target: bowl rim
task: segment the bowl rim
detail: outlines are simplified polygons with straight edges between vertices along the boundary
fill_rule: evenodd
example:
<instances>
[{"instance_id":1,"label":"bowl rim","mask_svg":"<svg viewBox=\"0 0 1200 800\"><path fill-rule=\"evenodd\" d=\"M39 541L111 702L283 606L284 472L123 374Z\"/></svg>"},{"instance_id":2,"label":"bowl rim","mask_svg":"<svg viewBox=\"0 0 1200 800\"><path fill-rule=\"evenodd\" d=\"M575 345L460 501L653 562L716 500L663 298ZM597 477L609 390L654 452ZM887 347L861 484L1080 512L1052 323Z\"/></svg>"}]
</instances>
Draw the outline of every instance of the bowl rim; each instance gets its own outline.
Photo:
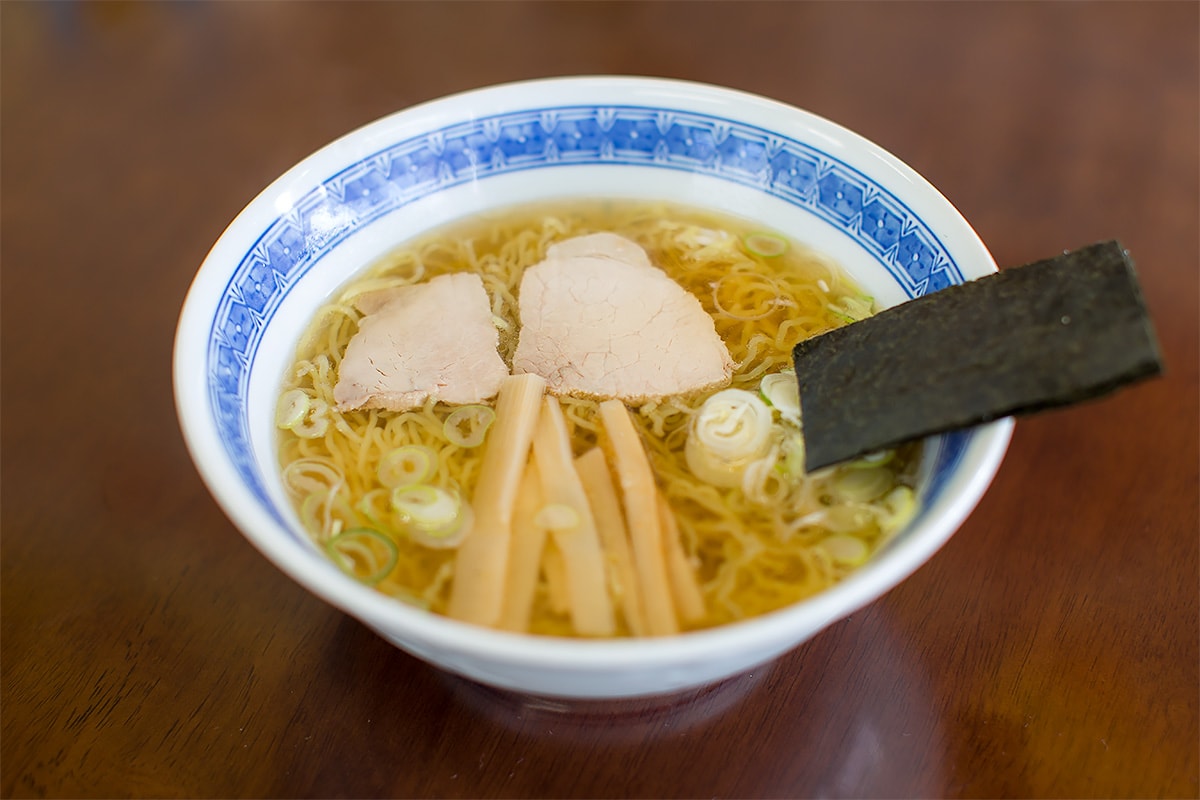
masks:
<instances>
[{"instance_id":1,"label":"bowl rim","mask_svg":"<svg viewBox=\"0 0 1200 800\"><path fill-rule=\"evenodd\" d=\"M941 509L897 547L813 597L749 619L668 637L592 640L539 636L488 629L410 607L347 577L293 540L245 489L217 437L205 394L197 391L192 338L205 337L216 304L204 300L228 284L228 267L251 245L243 233L262 229L273 213L277 199L292 186L329 177L319 166L361 148L360 142L396 140L408 131L436 127L436 121L464 103L483 107L547 87L632 94L644 102L658 96L687 99L784 115L784 128L815 127L840 145L849 143L943 209L958 230L962 248L974 248L994 272L995 264L979 237L957 209L915 170L872 141L819 115L779 101L740 90L693 81L625 75L581 75L515 81L458 92L398 110L348 132L303 158L255 196L222 232L199 267L181 308L173 352L173 382L177 414L188 451L211 495L247 540L280 570L315 595L392 639L389 629L399 628L422 644L466 656L515 665L532 663L564 669L605 669L662 665L702 659L727 648L759 648L777 642L790 648L802 640L786 634L797 629L818 630L880 598L924 564L954 534L981 499L999 467L1012 436L1014 421L1009 417L977 427L952 478L953 491L944 491L938 501Z\"/></svg>"}]
</instances>

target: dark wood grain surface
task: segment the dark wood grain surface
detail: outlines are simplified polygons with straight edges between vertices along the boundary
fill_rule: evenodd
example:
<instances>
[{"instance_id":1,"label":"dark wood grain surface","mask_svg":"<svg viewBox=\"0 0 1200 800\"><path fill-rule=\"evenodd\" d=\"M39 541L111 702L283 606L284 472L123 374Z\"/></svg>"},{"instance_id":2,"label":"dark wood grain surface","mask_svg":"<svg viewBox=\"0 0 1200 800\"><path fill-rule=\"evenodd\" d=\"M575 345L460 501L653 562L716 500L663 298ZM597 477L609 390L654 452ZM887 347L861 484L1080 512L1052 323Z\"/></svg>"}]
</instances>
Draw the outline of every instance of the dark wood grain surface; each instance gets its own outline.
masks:
<instances>
[{"instance_id":1,"label":"dark wood grain surface","mask_svg":"<svg viewBox=\"0 0 1200 800\"><path fill-rule=\"evenodd\" d=\"M1200 263L1200 6L1193 2L1093 3L142 3L0 3L3 300L0 789L6 797L1197 797L1200 793L1198 310ZM1164 352L1168 375L1105 400L1021 421L995 485L952 541L905 584L766 668L681 697L602 704L556 704L502 694L441 675L298 588L255 551L216 508L189 461L173 414L170 355L176 315L197 265L236 211L285 168L341 133L420 100L511 79L578 73L635 73L695 79L757 92L818 112L875 140L924 173L971 220L1002 266L1017 265L1095 241L1117 238L1133 253Z\"/></svg>"}]
</instances>

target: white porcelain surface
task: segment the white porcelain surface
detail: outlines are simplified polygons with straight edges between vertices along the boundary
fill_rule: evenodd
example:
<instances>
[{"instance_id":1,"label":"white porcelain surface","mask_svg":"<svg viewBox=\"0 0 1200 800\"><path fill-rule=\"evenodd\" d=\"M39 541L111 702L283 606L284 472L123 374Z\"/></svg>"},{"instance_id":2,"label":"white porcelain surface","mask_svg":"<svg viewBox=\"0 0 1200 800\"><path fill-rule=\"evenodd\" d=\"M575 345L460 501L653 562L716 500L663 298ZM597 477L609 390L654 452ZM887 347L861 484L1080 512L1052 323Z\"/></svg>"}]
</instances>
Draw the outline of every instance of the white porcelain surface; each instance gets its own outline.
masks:
<instances>
[{"instance_id":1,"label":"white porcelain surface","mask_svg":"<svg viewBox=\"0 0 1200 800\"><path fill-rule=\"evenodd\" d=\"M668 200L754 218L836 258L884 306L994 271L996 265L969 225L945 199L908 167L866 140L819 117L770 100L711 86L658 79L589 77L552 79L499 86L446 98L391 115L345 136L301 162L255 198L220 237L197 274L180 318L175 349L175 390L181 426L198 469L224 511L263 554L304 587L368 625L392 643L439 667L497 687L564 697L618 697L671 691L727 677L776 657L889 590L933 555L972 510L998 468L1011 434L1011 419L929 441L920 516L866 566L830 591L774 614L723 628L657 640L582 642L514 635L476 628L425 613L390 600L344 576L309 543L286 500L275 466L272 416L279 382L302 329L319 304L356 271L410 236L455 218L510 204L553 197L622 196Z\"/></svg>"}]
</instances>

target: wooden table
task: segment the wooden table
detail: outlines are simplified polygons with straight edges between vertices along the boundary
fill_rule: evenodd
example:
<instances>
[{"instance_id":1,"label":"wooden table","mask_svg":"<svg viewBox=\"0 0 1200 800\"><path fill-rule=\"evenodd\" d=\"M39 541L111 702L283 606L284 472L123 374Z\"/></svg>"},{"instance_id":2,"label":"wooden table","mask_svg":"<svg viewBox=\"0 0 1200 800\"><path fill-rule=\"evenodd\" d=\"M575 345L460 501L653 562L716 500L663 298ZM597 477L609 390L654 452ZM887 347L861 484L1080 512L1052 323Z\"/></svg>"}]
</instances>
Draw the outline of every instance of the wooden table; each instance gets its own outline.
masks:
<instances>
[{"instance_id":1,"label":"wooden table","mask_svg":"<svg viewBox=\"0 0 1200 800\"><path fill-rule=\"evenodd\" d=\"M4 3L2 13L3 424L1 789L6 797L695 797L1195 797L1199 796L1198 395L1200 8L1196 3L1011 4L593 3ZM253 195L294 162L343 132L420 100L499 81L577 72L651 74L728 84L808 108L873 138L929 177L974 224L1001 265L1016 265L1097 240L1119 238L1136 258L1169 373L1102 401L1021 421L995 485L952 541L901 587L764 669L682 697L571 706L512 697L444 676L302 591L256 552L217 509L187 458L173 411L170 356L176 315L195 269L224 226Z\"/></svg>"}]
</instances>

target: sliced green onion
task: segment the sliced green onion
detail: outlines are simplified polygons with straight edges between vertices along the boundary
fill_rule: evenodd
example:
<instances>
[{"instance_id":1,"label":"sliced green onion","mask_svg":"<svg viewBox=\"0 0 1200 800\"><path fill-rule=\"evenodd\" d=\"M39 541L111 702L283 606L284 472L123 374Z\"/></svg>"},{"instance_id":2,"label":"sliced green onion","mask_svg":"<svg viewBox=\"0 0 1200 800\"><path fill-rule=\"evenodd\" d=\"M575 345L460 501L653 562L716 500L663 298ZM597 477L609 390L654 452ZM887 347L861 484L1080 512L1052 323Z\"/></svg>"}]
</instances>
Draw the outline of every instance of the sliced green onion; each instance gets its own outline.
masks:
<instances>
[{"instance_id":1,"label":"sliced green onion","mask_svg":"<svg viewBox=\"0 0 1200 800\"><path fill-rule=\"evenodd\" d=\"M743 240L746 248L750 253L764 257L776 257L786 252L788 245L787 240L778 235L765 232L756 232L748 235Z\"/></svg>"},{"instance_id":2,"label":"sliced green onion","mask_svg":"<svg viewBox=\"0 0 1200 800\"><path fill-rule=\"evenodd\" d=\"M457 493L431 486L414 486L393 490L392 505L408 526L408 534L416 542L434 548L446 548L455 547L462 542L473 526L474 514L470 506L462 502Z\"/></svg>"},{"instance_id":3,"label":"sliced green onion","mask_svg":"<svg viewBox=\"0 0 1200 800\"><path fill-rule=\"evenodd\" d=\"M580 517L576 509L566 504L551 504L541 508L533 518L534 525L540 528L550 530L567 530L578 526L580 522Z\"/></svg>"},{"instance_id":4,"label":"sliced green onion","mask_svg":"<svg viewBox=\"0 0 1200 800\"><path fill-rule=\"evenodd\" d=\"M375 530L364 528L355 528L343 532L330 539L325 546L330 558L346 573L366 584L374 585L388 576L398 561L398 549L395 543L387 536Z\"/></svg>"},{"instance_id":5,"label":"sliced green onion","mask_svg":"<svg viewBox=\"0 0 1200 800\"><path fill-rule=\"evenodd\" d=\"M332 486L315 491L304 498L300 505L301 520L306 529L316 534L320 541L338 534L345 524L342 519L334 515L335 510L352 518L348 504L339 495L342 484Z\"/></svg>"},{"instance_id":6,"label":"sliced green onion","mask_svg":"<svg viewBox=\"0 0 1200 800\"><path fill-rule=\"evenodd\" d=\"M477 447L483 442L486 432L495 418L495 412L491 407L480 405L467 405L457 409L448 416L443 425L443 432L447 440L460 447L469 448Z\"/></svg>"},{"instance_id":7,"label":"sliced green onion","mask_svg":"<svg viewBox=\"0 0 1200 800\"><path fill-rule=\"evenodd\" d=\"M879 516L878 525L884 533L891 534L905 525L915 516L917 509L916 496L912 489L906 486L899 486L887 494L880 502L886 511Z\"/></svg>"},{"instance_id":8,"label":"sliced green onion","mask_svg":"<svg viewBox=\"0 0 1200 800\"><path fill-rule=\"evenodd\" d=\"M434 473L437 461L437 455L432 449L422 445L405 445L392 450L381 458L376 471L380 483L389 488L404 487L424 482Z\"/></svg>"},{"instance_id":9,"label":"sliced green onion","mask_svg":"<svg viewBox=\"0 0 1200 800\"><path fill-rule=\"evenodd\" d=\"M316 493L306 496L300 505L299 510L301 521L305 529L319 535L325 535L324 524L321 518L324 499Z\"/></svg>"},{"instance_id":10,"label":"sliced green onion","mask_svg":"<svg viewBox=\"0 0 1200 800\"><path fill-rule=\"evenodd\" d=\"M857 537L846 535L833 535L822 540L819 545L838 564L844 566L857 566L862 564L867 558L869 551L867 544Z\"/></svg>"},{"instance_id":11,"label":"sliced green onion","mask_svg":"<svg viewBox=\"0 0 1200 800\"><path fill-rule=\"evenodd\" d=\"M287 488L297 495L319 491L326 491L331 487L340 485L345 482L344 476L331 460L318 457L311 457L294 460L282 470L282 477Z\"/></svg>"},{"instance_id":12,"label":"sliced green onion","mask_svg":"<svg viewBox=\"0 0 1200 800\"><path fill-rule=\"evenodd\" d=\"M750 501L762 505L773 505L781 502L788 490L788 484L779 478L776 469L780 451L780 447L773 447L766 457L753 461L746 467L742 477L742 491Z\"/></svg>"},{"instance_id":13,"label":"sliced green onion","mask_svg":"<svg viewBox=\"0 0 1200 800\"><path fill-rule=\"evenodd\" d=\"M284 393L279 399L276 411L276 424L279 429L290 429L302 422L310 409L310 400L307 394L301 389L296 388Z\"/></svg>"},{"instance_id":14,"label":"sliced green onion","mask_svg":"<svg viewBox=\"0 0 1200 800\"><path fill-rule=\"evenodd\" d=\"M843 305L853 313L858 313L863 318L870 316L874 313L874 297L867 295L862 295L857 297L848 297L843 299Z\"/></svg>"},{"instance_id":15,"label":"sliced green onion","mask_svg":"<svg viewBox=\"0 0 1200 800\"><path fill-rule=\"evenodd\" d=\"M827 304L827 309L832 315L842 321L843 323L848 324L858 321L858 320L831 304Z\"/></svg>"},{"instance_id":16,"label":"sliced green onion","mask_svg":"<svg viewBox=\"0 0 1200 800\"><path fill-rule=\"evenodd\" d=\"M781 445L781 456L777 464L777 469L790 476L797 478L803 477L806 473L805 466L805 448L802 436L797 433L785 437Z\"/></svg>"},{"instance_id":17,"label":"sliced green onion","mask_svg":"<svg viewBox=\"0 0 1200 800\"><path fill-rule=\"evenodd\" d=\"M873 501L884 495L894 483L894 477L891 471L885 467L867 467L840 471L831 481L831 490L840 500L864 503Z\"/></svg>"},{"instance_id":18,"label":"sliced green onion","mask_svg":"<svg viewBox=\"0 0 1200 800\"><path fill-rule=\"evenodd\" d=\"M883 450L877 452L865 455L841 465L841 468L848 470L881 467L891 462L895 456L895 450Z\"/></svg>"},{"instance_id":19,"label":"sliced green onion","mask_svg":"<svg viewBox=\"0 0 1200 800\"><path fill-rule=\"evenodd\" d=\"M389 529L389 525L385 524L384 518L388 511L387 505L390 501L388 489L374 489L365 493L360 499L356 507L357 511L365 517L372 526L381 529Z\"/></svg>"},{"instance_id":20,"label":"sliced green onion","mask_svg":"<svg viewBox=\"0 0 1200 800\"><path fill-rule=\"evenodd\" d=\"M849 502L823 509L824 515L818 524L833 533L851 533L861 531L877 519L876 512L871 506L856 503Z\"/></svg>"},{"instance_id":21,"label":"sliced green onion","mask_svg":"<svg viewBox=\"0 0 1200 800\"><path fill-rule=\"evenodd\" d=\"M474 513L471 507L464 503L461 507L457 516L450 522L442 526L429 528L413 527L408 530L409 536L415 541L428 547L439 549L445 549L457 547L463 541L473 528L474 518Z\"/></svg>"},{"instance_id":22,"label":"sliced green onion","mask_svg":"<svg viewBox=\"0 0 1200 800\"><path fill-rule=\"evenodd\" d=\"M394 489L391 498L392 507L401 515L405 522L424 529L438 529L457 521L462 505L458 496L438 487L424 485L416 485Z\"/></svg>"},{"instance_id":23,"label":"sliced green onion","mask_svg":"<svg viewBox=\"0 0 1200 800\"><path fill-rule=\"evenodd\" d=\"M800 405L796 375L793 370L784 370L778 373L765 375L760 382L760 392L767 403L779 411L782 417L798 425L800 421Z\"/></svg>"},{"instance_id":24,"label":"sliced green onion","mask_svg":"<svg viewBox=\"0 0 1200 800\"><path fill-rule=\"evenodd\" d=\"M290 429L297 435L303 438L314 439L324 435L330 421L327 416L328 406L323 400L313 400L306 417L306 421L302 421L292 425Z\"/></svg>"},{"instance_id":25,"label":"sliced green onion","mask_svg":"<svg viewBox=\"0 0 1200 800\"><path fill-rule=\"evenodd\" d=\"M834 315L846 322L854 322L872 316L873 310L874 298L869 296L855 297L846 296L841 298L837 304L829 303L826 307Z\"/></svg>"},{"instance_id":26,"label":"sliced green onion","mask_svg":"<svg viewBox=\"0 0 1200 800\"><path fill-rule=\"evenodd\" d=\"M763 457L770 449L773 423L771 410L755 395L742 389L726 389L709 397L692 420L685 448L685 458L689 468L697 477L715 486L729 488L741 486L743 472L750 463Z\"/></svg>"}]
</instances>

